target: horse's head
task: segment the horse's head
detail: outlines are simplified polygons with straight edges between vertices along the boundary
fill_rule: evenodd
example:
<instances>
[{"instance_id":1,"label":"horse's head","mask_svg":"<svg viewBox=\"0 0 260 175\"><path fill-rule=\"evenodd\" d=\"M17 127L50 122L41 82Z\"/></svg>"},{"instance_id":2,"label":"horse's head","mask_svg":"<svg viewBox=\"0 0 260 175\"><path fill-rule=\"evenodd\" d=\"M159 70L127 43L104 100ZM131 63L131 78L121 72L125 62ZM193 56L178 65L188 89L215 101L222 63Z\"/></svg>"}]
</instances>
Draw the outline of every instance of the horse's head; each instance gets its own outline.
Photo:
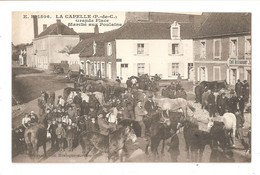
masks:
<instances>
[{"instance_id":1,"label":"horse's head","mask_svg":"<svg viewBox=\"0 0 260 175\"><path fill-rule=\"evenodd\" d=\"M132 127L128 126L126 127L125 127L124 131L124 135L126 139L126 141L130 139L131 139L133 143L137 140L137 137Z\"/></svg>"}]
</instances>

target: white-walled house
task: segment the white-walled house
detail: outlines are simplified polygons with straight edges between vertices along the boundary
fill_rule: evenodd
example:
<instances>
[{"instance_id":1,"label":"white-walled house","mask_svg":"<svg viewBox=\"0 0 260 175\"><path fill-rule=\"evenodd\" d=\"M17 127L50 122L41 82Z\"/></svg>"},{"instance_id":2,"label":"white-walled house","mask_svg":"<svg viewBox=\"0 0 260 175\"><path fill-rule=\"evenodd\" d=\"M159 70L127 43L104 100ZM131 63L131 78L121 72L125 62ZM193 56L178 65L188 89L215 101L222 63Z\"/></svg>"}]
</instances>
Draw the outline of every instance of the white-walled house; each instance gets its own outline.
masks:
<instances>
[{"instance_id":1,"label":"white-walled house","mask_svg":"<svg viewBox=\"0 0 260 175\"><path fill-rule=\"evenodd\" d=\"M101 71L105 77L115 79L117 76L122 78L124 83L127 79L127 78L134 75L135 76L143 74L153 75L158 74L164 79L177 79L179 73L183 79L193 80L194 75L193 70L193 43L192 36L196 33L192 23L187 22L183 23L179 22L169 23L139 22L134 23L128 22L118 29L96 35L81 42L73 49L80 50L80 58L84 64L83 68L87 76L88 75L96 75L95 72ZM100 66L104 62L104 68ZM110 64L111 69L106 68Z\"/></svg>"},{"instance_id":2,"label":"white-walled house","mask_svg":"<svg viewBox=\"0 0 260 175\"><path fill-rule=\"evenodd\" d=\"M143 74L153 75L158 74L164 79L177 79L179 73L183 79L193 79L193 73L191 68L193 64L193 43L191 39L183 40L178 39L170 40L130 40L124 39L126 40L116 40L116 46L117 50L116 54L117 62L117 75L123 78L123 80L127 80L127 77L133 75L137 76Z\"/></svg>"}]
</instances>

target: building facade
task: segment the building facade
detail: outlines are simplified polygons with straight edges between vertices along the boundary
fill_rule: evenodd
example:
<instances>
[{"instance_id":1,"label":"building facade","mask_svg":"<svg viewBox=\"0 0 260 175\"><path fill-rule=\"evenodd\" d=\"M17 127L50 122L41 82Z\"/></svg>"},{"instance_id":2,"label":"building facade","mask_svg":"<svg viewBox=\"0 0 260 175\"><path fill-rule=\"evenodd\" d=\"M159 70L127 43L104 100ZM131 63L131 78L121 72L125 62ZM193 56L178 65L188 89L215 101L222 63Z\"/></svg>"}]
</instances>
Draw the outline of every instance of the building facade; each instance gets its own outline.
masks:
<instances>
[{"instance_id":1,"label":"building facade","mask_svg":"<svg viewBox=\"0 0 260 175\"><path fill-rule=\"evenodd\" d=\"M242 80L247 80L251 83L251 15L242 13L212 13L209 17L204 23L194 38L194 55L195 77L195 81L212 81L225 80L231 85L235 85L238 79Z\"/></svg>"},{"instance_id":2,"label":"building facade","mask_svg":"<svg viewBox=\"0 0 260 175\"><path fill-rule=\"evenodd\" d=\"M177 79L179 74L184 79L193 80L194 76L193 65L193 43L192 36L194 32L192 23L180 23L176 22L170 23L162 23L142 22L134 23L128 22L119 29L103 33L98 34L79 43L72 51L74 53L79 53L80 58L83 63L84 71L88 76L96 76L100 71L103 78L115 79L117 77L121 77L124 83L130 76L139 76L143 74L153 75L158 74L164 79Z\"/></svg>"},{"instance_id":3,"label":"building facade","mask_svg":"<svg viewBox=\"0 0 260 175\"><path fill-rule=\"evenodd\" d=\"M72 61L70 57L69 58L68 54L73 47L78 44L79 40L80 42L79 36L74 30L65 25L59 20L57 20L57 22L53 24L48 27L44 25L44 31L34 38L33 41L32 45L27 48L28 49L30 54L27 54L28 59L26 60L30 60L27 64L37 68L44 69L48 69L49 64L52 63L59 63L62 61L66 61L70 62ZM79 64L80 60L78 56L77 61ZM73 61L76 62L74 59Z\"/></svg>"}]
</instances>

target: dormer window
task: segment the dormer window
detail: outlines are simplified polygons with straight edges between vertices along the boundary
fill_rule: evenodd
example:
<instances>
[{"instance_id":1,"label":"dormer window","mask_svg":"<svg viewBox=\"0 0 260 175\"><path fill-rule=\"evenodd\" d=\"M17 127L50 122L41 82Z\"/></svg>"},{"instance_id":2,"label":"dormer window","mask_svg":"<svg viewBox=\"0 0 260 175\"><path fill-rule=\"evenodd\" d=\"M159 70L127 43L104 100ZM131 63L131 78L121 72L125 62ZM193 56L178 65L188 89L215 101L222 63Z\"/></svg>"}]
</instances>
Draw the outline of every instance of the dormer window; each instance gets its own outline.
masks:
<instances>
[{"instance_id":1,"label":"dormer window","mask_svg":"<svg viewBox=\"0 0 260 175\"><path fill-rule=\"evenodd\" d=\"M174 22L171 26L171 39L179 39L180 37L180 26L175 20Z\"/></svg>"}]
</instances>

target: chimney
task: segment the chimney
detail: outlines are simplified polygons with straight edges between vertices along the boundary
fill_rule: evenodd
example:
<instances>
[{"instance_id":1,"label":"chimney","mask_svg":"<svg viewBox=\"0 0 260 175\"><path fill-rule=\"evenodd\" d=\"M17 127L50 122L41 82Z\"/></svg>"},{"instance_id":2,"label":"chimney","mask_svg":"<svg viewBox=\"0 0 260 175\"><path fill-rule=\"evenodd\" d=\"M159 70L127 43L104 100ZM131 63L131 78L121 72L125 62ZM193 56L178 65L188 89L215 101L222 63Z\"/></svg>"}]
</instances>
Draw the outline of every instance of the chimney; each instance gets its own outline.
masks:
<instances>
[{"instance_id":1,"label":"chimney","mask_svg":"<svg viewBox=\"0 0 260 175\"><path fill-rule=\"evenodd\" d=\"M43 30L44 32L47 28L47 24L43 24Z\"/></svg>"},{"instance_id":2,"label":"chimney","mask_svg":"<svg viewBox=\"0 0 260 175\"><path fill-rule=\"evenodd\" d=\"M95 34L99 34L99 28L97 24L96 24L94 28L94 32Z\"/></svg>"},{"instance_id":3,"label":"chimney","mask_svg":"<svg viewBox=\"0 0 260 175\"><path fill-rule=\"evenodd\" d=\"M61 27L60 23L61 25L61 20L59 19L55 20L57 21L57 34L60 35L61 35L62 31L61 33Z\"/></svg>"},{"instance_id":4,"label":"chimney","mask_svg":"<svg viewBox=\"0 0 260 175\"><path fill-rule=\"evenodd\" d=\"M38 35L38 20L36 15L33 15L33 19L34 31L34 37L35 39Z\"/></svg>"}]
</instances>

